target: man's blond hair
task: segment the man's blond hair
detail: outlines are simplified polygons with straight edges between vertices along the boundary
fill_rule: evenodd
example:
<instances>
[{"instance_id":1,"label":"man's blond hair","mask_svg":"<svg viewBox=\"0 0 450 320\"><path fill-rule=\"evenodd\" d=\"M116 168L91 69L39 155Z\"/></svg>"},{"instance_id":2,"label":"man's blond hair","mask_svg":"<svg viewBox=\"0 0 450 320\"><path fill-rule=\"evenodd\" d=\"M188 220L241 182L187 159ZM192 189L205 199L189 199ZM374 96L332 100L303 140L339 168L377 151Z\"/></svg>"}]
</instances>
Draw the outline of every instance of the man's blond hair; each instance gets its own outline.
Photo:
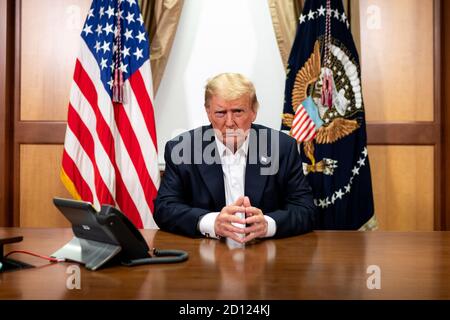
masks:
<instances>
[{"instance_id":1,"label":"man's blond hair","mask_svg":"<svg viewBox=\"0 0 450 320\"><path fill-rule=\"evenodd\" d=\"M245 96L249 96L252 106L252 110L257 113L259 105L256 95L256 91L254 86L251 81L241 74L237 73L223 73L217 75L213 78L209 79L205 87L205 107L208 108L210 100L213 96L217 96L227 101L235 100Z\"/></svg>"}]
</instances>

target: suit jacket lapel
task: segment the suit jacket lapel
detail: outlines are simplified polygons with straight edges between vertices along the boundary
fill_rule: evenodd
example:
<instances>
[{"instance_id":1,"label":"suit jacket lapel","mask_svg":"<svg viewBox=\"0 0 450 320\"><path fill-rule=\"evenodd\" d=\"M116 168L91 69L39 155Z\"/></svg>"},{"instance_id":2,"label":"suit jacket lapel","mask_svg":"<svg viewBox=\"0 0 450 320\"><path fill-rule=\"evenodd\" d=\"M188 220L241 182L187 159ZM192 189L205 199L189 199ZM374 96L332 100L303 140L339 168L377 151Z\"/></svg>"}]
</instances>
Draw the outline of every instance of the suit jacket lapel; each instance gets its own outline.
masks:
<instances>
[{"instance_id":1,"label":"suit jacket lapel","mask_svg":"<svg viewBox=\"0 0 450 320\"><path fill-rule=\"evenodd\" d=\"M259 146L259 142L260 138L258 130L253 124L249 136L249 146L248 150L245 177L245 195L249 197L252 206L258 207L265 187L267 175L261 175L261 168L264 166L261 161L263 154L260 154ZM270 150L270 137L267 142L267 150Z\"/></svg>"},{"instance_id":2,"label":"suit jacket lapel","mask_svg":"<svg viewBox=\"0 0 450 320\"><path fill-rule=\"evenodd\" d=\"M201 152L201 162L198 166L198 169L203 180L214 201L216 208L222 209L225 205L225 194L223 173L219 154L218 153L214 135L203 135L206 130L212 129L211 125L209 126L203 127L201 150L196 149L195 152ZM208 156L212 156L212 158L205 158L204 153ZM197 191L193 190L194 194Z\"/></svg>"}]
</instances>

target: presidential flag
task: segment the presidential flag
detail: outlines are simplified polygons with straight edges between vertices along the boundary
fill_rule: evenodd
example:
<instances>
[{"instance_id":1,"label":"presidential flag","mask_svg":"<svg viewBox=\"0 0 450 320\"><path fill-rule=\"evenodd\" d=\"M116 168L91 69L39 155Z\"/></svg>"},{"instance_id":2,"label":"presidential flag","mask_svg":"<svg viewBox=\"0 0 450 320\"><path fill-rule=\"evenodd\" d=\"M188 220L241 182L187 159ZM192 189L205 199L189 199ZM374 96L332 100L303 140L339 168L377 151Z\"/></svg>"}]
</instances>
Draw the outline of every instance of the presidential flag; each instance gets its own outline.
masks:
<instances>
[{"instance_id":1,"label":"presidential flag","mask_svg":"<svg viewBox=\"0 0 450 320\"><path fill-rule=\"evenodd\" d=\"M102 204L114 205L119 209L139 228L158 228L153 219L154 201L160 181L157 157L157 144L152 95L152 81L149 57L149 42L137 0L93 0L81 34L79 55L76 61L68 109L68 123L62 160L61 180L74 198L90 202L99 210Z\"/></svg>"},{"instance_id":2,"label":"presidential flag","mask_svg":"<svg viewBox=\"0 0 450 320\"><path fill-rule=\"evenodd\" d=\"M363 99L362 95L359 59L350 30L349 22L343 8L342 0L306 0L304 8L299 20L296 36L288 62L282 130L288 130L301 146L303 169L313 190L314 200L319 212L317 229L357 229L366 230L376 228L370 169L367 148L366 129ZM303 128L302 134L297 133ZM300 120L304 121L299 127Z\"/></svg>"}]
</instances>

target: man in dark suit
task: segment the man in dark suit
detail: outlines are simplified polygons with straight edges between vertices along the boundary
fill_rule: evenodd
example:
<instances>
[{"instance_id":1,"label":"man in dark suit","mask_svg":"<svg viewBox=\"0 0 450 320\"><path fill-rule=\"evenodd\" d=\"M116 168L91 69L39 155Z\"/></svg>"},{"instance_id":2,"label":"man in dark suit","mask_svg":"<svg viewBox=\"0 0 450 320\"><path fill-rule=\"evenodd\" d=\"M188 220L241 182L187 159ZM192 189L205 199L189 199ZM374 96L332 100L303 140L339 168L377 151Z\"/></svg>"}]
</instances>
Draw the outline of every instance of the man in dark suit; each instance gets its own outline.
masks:
<instances>
[{"instance_id":1,"label":"man in dark suit","mask_svg":"<svg viewBox=\"0 0 450 320\"><path fill-rule=\"evenodd\" d=\"M217 238L224 237L243 243L259 238L292 236L313 230L315 218L315 208L310 188L303 174L301 160L295 140L284 133L259 125L253 124L259 106L253 84L241 74L225 73L212 78L206 85L205 96L205 108L211 125L198 128L185 133L166 143L165 154L166 166L164 176L155 203L154 219L161 229L193 237L202 236Z\"/></svg>"}]
</instances>

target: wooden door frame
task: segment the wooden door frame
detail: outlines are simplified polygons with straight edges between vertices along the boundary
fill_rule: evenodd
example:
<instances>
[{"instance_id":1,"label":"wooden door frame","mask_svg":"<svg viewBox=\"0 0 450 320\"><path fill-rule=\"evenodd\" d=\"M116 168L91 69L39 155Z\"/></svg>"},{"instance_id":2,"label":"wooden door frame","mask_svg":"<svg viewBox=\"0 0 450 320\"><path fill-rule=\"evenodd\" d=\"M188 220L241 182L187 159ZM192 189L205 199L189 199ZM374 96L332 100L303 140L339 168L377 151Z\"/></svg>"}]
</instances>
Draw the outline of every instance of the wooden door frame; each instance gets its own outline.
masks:
<instances>
[{"instance_id":1,"label":"wooden door frame","mask_svg":"<svg viewBox=\"0 0 450 320\"><path fill-rule=\"evenodd\" d=\"M450 93L448 89L450 86L450 24L450 3L447 1L442 1L442 5L440 13L441 17L442 27L440 35L440 40L442 43L441 48L442 66L438 71L440 72L442 89L443 87L445 89L441 91L442 111L442 143L443 147L441 160L442 166L441 196L442 198L442 225L444 230L450 230L450 109Z\"/></svg>"},{"instance_id":2,"label":"wooden door frame","mask_svg":"<svg viewBox=\"0 0 450 320\"><path fill-rule=\"evenodd\" d=\"M12 92L13 88L14 44L14 1L10 0L0 1L0 226L11 226L13 217L12 205L13 199L11 187L13 177L11 173L12 141L12 105L13 101Z\"/></svg>"}]
</instances>

